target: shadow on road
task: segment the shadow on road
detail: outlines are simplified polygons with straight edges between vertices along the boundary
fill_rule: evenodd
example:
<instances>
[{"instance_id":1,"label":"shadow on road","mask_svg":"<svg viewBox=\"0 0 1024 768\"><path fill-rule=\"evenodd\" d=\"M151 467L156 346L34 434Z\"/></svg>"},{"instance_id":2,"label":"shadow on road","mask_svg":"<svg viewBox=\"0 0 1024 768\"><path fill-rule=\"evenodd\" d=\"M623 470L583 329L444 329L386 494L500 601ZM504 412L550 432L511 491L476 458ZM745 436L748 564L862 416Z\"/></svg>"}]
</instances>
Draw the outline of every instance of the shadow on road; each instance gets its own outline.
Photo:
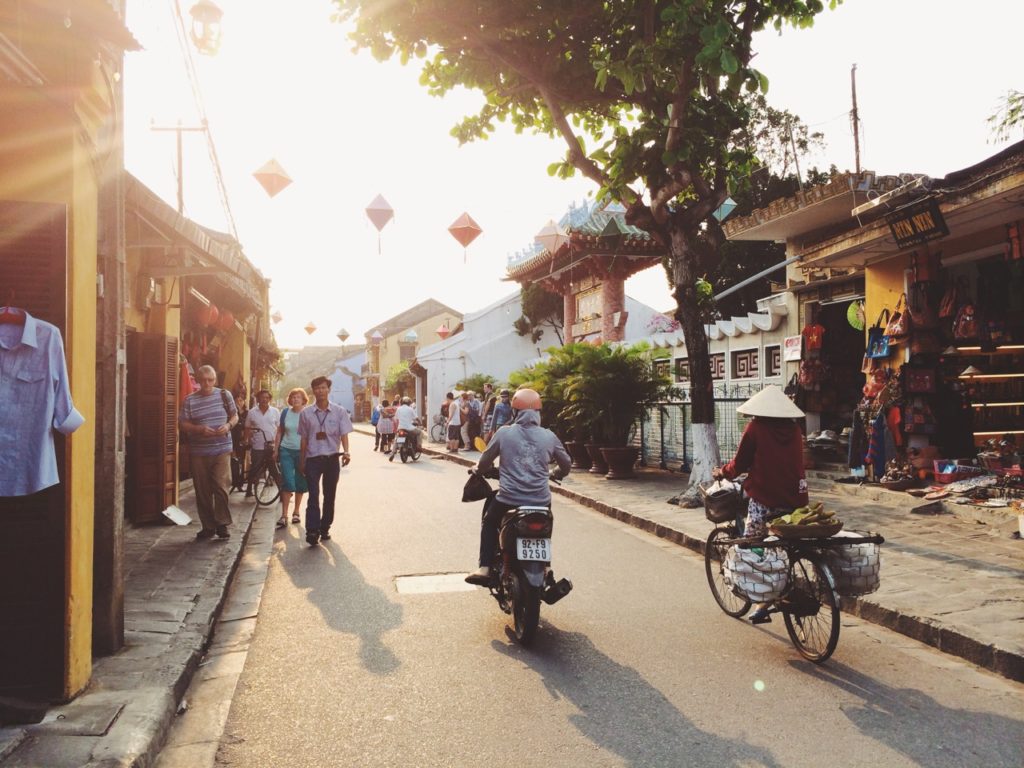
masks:
<instances>
[{"instance_id":1,"label":"shadow on road","mask_svg":"<svg viewBox=\"0 0 1024 768\"><path fill-rule=\"evenodd\" d=\"M297 588L306 590L308 599L319 609L331 629L358 637L360 641L359 655L364 668L371 673L384 676L393 673L400 665L399 659L383 641L384 633L401 626L403 609L399 604L391 602L382 590L368 583L335 541L323 542L318 547L309 547L301 539L290 536L278 542L284 544L284 550L276 551L283 567Z\"/></svg>"},{"instance_id":2,"label":"shadow on road","mask_svg":"<svg viewBox=\"0 0 1024 768\"><path fill-rule=\"evenodd\" d=\"M493 648L528 666L538 673L552 697L569 700L580 712L569 717L569 721L594 744L621 757L630 766L710 765L719 766L779 766L771 752L737 739L726 738L703 730L690 721L656 688L652 686L635 670L617 662L602 652L583 633L562 631L545 621L541 648L530 652L512 643L492 642Z\"/></svg>"},{"instance_id":3,"label":"shadow on road","mask_svg":"<svg viewBox=\"0 0 1024 768\"><path fill-rule=\"evenodd\" d=\"M894 688L860 673L848 666L832 661L825 667L792 660L792 668L818 680L829 683L862 700L864 704L842 704L841 709L848 719L867 736L887 746L921 766L964 766L968 765L1017 766L1024 765L1024 720L946 706L919 690L911 688ZM945 733L947 737L936 741L935 733Z\"/></svg>"}]
</instances>

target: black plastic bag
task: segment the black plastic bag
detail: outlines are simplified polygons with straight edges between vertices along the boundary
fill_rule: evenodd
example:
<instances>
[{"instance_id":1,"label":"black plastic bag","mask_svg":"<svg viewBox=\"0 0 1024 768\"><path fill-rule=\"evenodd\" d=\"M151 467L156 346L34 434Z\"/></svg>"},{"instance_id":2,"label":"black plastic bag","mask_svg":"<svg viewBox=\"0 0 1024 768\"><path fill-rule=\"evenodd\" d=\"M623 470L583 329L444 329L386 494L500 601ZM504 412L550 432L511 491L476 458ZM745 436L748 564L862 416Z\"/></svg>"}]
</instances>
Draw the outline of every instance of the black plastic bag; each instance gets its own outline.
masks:
<instances>
[{"instance_id":1,"label":"black plastic bag","mask_svg":"<svg viewBox=\"0 0 1024 768\"><path fill-rule=\"evenodd\" d=\"M491 496L494 492L486 479L476 472L470 471L469 478L464 486L462 500L464 502L472 502L484 500Z\"/></svg>"}]
</instances>

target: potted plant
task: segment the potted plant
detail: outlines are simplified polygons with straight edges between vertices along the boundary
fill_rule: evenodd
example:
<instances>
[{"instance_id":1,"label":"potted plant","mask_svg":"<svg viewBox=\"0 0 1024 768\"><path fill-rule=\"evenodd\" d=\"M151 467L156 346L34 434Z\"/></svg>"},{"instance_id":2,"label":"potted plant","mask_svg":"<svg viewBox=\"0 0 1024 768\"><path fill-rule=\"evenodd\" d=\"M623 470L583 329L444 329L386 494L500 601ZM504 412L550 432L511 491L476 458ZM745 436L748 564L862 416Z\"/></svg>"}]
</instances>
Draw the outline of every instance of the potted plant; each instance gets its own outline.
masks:
<instances>
[{"instance_id":1,"label":"potted plant","mask_svg":"<svg viewBox=\"0 0 1024 768\"><path fill-rule=\"evenodd\" d=\"M606 344L592 348L592 353L581 356L578 370L567 378L565 389L567 405L564 415L571 420L579 419L588 426L592 441L592 453L598 453L608 467L606 477L616 479L631 477L639 449L629 444L636 425L649 417L648 406L671 397L674 391L668 376L657 371L650 357L648 345L642 343L631 346L610 346Z\"/></svg>"}]
</instances>

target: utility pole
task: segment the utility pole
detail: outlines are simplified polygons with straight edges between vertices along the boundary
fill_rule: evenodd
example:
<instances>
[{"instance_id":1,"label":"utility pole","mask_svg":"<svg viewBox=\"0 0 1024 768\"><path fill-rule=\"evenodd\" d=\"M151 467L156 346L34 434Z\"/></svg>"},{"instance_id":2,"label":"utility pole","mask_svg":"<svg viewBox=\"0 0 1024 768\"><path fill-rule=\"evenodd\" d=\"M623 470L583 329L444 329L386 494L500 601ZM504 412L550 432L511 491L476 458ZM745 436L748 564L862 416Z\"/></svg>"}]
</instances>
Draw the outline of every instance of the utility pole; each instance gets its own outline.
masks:
<instances>
[{"instance_id":1,"label":"utility pole","mask_svg":"<svg viewBox=\"0 0 1024 768\"><path fill-rule=\"evenodd\" d=\"M179 119L177 126L165 127L151 125L151 130L156 131L172 131L176 133L177 167L177 210L180 215L184 215L183 180L183 151L182 132L207 132L207 125L204 119L202 126L183 126Z\"/></svg>"},{"instance_id":2,"label":"utility pole","mask_svg":"<svg viewBox=\"0 0 1024 768\"><path fill-rule=\"evenodd\" d=\"M794 153L794 161L799 188L802 193L804 190L804 185L803 185L795 141L791 121L787 120L787 128L789 135L792 149Z\"/></svg>"},{"instance_id":3,"label":"utility pole","mask_svg":"<svg viewBox=\"0 0 1024 768\"><path fill-rule=\"evenodd\" d=\"M852 101L851 119L853 131L855 150L855 170L858 175L861 171L859 139L859 117L857 104L856 81L856 64L852 64L851 79Z\"/></svg>"}]
</instances>

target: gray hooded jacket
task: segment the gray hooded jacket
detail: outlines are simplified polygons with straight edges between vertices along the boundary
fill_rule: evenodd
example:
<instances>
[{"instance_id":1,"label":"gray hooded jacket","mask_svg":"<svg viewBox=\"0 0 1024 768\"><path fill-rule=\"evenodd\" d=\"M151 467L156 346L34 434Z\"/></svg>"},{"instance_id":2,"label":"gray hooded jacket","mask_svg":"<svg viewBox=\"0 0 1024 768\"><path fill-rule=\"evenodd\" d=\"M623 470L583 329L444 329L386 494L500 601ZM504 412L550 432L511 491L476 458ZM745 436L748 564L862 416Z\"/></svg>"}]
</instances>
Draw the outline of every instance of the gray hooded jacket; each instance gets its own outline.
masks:
<instances>
[{"instance_id":1,"label":"gray hooded jacket","mask_svg":"<svg viewBox=\"0 0 1024 768\"><path fill-rule=\"evenodd\" d=\"M478 469L485 471L493 467L495 459L500 457L500 476L497 500L512 505L550 505L551 497L548 477L551 461L556 462L562 475L568 474L571 467L571 459L558 437L551 431L540 426L540 413L535 410L524 410L517 414L512 424L503 427L496 432L478 462Z\"/></svg>"}]
</instances>

